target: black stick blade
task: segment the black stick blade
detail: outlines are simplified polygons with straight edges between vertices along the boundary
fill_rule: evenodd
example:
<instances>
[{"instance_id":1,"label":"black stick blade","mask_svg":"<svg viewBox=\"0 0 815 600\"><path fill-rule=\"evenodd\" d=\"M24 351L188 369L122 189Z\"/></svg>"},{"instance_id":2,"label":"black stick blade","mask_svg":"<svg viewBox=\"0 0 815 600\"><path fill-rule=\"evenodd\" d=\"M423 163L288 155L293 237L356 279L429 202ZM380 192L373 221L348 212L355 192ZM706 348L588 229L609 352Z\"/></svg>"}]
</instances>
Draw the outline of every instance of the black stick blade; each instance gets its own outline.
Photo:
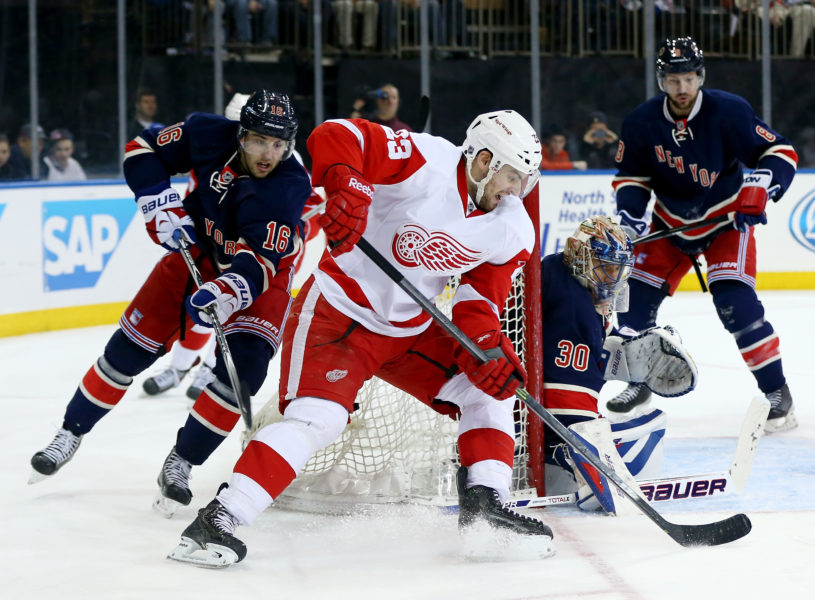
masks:
<instances>
[{"instance_id":1,"label":"black stick blade","mask_svg":"<svg viewBox=\"0 0 815 600\"><path fill-rule=\"evenodd\" d=\"M666 531L675 541L685 547L696 546L712 546L724 544L737 540L745 536L751 531L752 525L748 517L744 514L737 514L720 521L707 524L689 525L670 524Z\"/></svg>"}]
</instances>

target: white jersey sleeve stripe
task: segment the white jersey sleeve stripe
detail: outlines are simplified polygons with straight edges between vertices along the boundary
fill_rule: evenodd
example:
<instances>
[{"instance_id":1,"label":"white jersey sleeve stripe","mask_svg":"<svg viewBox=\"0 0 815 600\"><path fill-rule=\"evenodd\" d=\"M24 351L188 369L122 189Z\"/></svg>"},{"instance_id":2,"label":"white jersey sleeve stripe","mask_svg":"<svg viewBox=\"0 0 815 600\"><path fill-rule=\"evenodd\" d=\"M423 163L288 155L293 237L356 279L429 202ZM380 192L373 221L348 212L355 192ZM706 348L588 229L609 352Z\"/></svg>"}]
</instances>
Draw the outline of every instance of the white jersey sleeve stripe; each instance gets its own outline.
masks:
<instances>
[{"instance_id":1,"label":"white jersey sleeve stripe","mask_svg":"<svg viewBox=\"0 0 815 600\"><path fill-rule=\"evenodd\" d=\"M360 146L360 148L364 153L365 149L364 138L359 128L349 121L344 119L334 119L326 121L328 122L336 123L343 126L355 135Z\"/></svg>"}]
</instances>

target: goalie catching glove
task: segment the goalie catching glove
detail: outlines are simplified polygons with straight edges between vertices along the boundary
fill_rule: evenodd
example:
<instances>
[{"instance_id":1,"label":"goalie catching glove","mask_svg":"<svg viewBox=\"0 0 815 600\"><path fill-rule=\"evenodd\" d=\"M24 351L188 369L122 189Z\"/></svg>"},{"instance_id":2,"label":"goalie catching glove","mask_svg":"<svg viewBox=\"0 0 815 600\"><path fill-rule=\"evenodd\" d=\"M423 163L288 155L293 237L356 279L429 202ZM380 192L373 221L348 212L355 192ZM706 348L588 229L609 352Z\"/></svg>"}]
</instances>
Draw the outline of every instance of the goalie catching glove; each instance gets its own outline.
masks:
<instances>
[{"instance_id":1,"label":"goalie catching glove","mask_svg":"<svg viewBox=\"0 0 815 600\"><path fill-rule=\"evenodd\" d=\"M604 379L609 380L621 380L630 383L644 383L652 392L665 397L682 396L695 388L698 373L695 363L683 346L679 335L672 327L652 327L638 335L628 338L616 335L608 336L604 345L605 364Z\"/></svg>"},{"instance_id":2,"label":"goalie catching glove","mask_svg":"<svg viewBox=\"0 0 815 600\"><path fill-rule=\"evenodd\" d=\"M367 221L368 208L371 202L374 191L373 186L346 165L339 164L331 167L324 177L324 186L327 196L325 213L318 218L318 222L325 232L328 239L332 244L336 255L350 251L364 233Z\"/></svg>"},{"instance_id":3,"label":"goalie catching glove","mask_svg":"<svg viewBox=\"0 0 815 600\"><path fill-rule=\"evenodd\" d=\"M223 324L236 312L245 309L251 305L256 296L255 290L250 282L240 275L233 273L225 273L214 280L203 284L197 291L187 298L185 304L187 311L195 323L207 327L213 327L211 316L208 309L214 310L219 322Z\"/></svg>"},{"instance_id":4,"label":"goalie catching glove","mask_svg":"<svg viewBox=\"0 0 815 600\"><path fill-rule=\"evenodd\" d=\"M513 396L518 387L526 384L527 374L510 341L504 334L498 331L489 331L478 336L472 340L487 354L488 361L483 363L470 354L462 345L457 348L454 357L459 367L466 375L472 384L488 395L499 400L503 400Z\"/></svg>"},{"instance_id":5,"label":"goalie catching glove","mask_svg":"<svg viewBox=\"0 0 815 600\"><path fill-rule=\"evenodd\" d=\"M168 188L157 194L138 197L137 205L145 220L147 231L153 241L168 250L174 252L178 252L180 248L173 235L176 230L181 230L183 235L188 242L194 244L196 240L195 227L193 222L184 208L179 194L173 188Z\"/></svg>"}]
</instances>

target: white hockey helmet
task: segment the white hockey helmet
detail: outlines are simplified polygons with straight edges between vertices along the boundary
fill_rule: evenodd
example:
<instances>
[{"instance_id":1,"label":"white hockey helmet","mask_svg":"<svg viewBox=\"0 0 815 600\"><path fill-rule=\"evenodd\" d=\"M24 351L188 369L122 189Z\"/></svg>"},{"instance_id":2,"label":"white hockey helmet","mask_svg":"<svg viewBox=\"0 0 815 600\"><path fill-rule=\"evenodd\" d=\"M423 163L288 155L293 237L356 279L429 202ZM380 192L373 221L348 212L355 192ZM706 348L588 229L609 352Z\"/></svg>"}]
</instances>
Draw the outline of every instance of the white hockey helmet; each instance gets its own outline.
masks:
<instances>
[{"instance_id":1,"label":"white hockey helmet","mask_svg":"<svg viewBox=\"0 0 815 600\"><path fill-rule=\"evenodd\" d=\"M482 150L487 149L492 155L488 175L478 182L474 182L478 186L477 199L482 196L484 188L494 174L505 165L509 165L524 176L520 197L523 197L533 189L540 176L539 167L542 155L540 141L534 129L524 117L512 110L502 110L482 114L476 117L467 129L463 152L467 160L467 176L471 179L470 169L475 156Z\"/></svg>"},{"instance_id":2,"label":"white hockey helmet","mask_svg":"<svg viewBox=\"0 0 815 600\"><path fill-rule=\"evenodd\" d=\"M614 311L625 312L628 308L628 280L634 264L633 248L630 240L620 225L618 216L595 215L584 220L577 229L567 240L564 252L564 262L571 270L573 275L581 284L592 292L596 311L601 315L608 316Z\"/></svg>"}]
</instances>

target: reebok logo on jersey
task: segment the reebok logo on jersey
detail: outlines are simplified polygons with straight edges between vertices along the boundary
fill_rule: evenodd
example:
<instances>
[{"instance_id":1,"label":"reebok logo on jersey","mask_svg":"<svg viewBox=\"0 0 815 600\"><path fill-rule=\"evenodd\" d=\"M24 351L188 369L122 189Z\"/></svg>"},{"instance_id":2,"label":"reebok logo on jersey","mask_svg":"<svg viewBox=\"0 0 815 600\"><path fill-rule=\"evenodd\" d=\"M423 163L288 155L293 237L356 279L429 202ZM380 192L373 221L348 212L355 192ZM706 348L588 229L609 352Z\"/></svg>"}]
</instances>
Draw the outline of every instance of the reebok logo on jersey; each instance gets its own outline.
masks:
<instances>
[{"instance_id":1,"label":"reebok logo on jersey","mask_svg":"<svg viewBox=\"0 0 815 600\"><path fill-rule=\"evenodd\" d=\"M348 372L347 370L337 369L332 370L326 373L326 380L332 383L336 382L342 379L347 376Z\"/></svg>"},{"instance_id":2,"label":"reebok logo on jersey","mask_svg":"<svg viewBox=\"0 0 815 600\"><path fill-rule=\"evenodd\" d=\"M351 177L348 182L348 186L359 191L363 193L372 199L374 191L370 186L364 184L355 178Z\"/></svg>"}]
</instances>

